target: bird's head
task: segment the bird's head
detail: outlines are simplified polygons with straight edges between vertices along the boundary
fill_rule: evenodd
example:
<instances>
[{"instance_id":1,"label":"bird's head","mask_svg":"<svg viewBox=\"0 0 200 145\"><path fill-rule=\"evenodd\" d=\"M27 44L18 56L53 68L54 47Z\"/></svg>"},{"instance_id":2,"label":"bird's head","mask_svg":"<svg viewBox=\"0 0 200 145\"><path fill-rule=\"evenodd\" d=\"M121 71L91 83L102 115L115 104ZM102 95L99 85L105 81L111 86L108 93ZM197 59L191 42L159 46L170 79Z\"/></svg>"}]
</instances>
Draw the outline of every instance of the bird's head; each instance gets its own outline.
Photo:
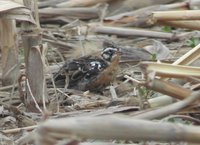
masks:
<instances>
[{"instance_id":1,"label":"bird's head","mask_svg":"<svg viewBox=\"0 0 200 145\"><path fill-rule=\"evenodd\" d=\"M101 54L102 58L106 60L107 61L112 61L113 58L120 55L121 54L121 50L120 52L119 48L113 47L109 47L105 48Z\"/></svg>"}]
</instances>

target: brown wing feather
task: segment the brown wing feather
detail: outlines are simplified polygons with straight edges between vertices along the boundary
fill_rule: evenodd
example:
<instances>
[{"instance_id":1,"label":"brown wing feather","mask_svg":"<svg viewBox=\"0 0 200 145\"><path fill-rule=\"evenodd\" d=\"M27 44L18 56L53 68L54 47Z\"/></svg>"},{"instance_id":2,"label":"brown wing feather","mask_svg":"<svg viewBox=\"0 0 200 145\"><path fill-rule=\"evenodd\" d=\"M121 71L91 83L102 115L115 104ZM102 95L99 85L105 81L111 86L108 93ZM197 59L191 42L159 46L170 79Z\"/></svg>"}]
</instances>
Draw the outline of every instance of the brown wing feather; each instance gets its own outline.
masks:
<instances>
[{"instance_id":1,"label":"brown wing feather","mask_svg":"<svg viewBox=\"0 0 200 145\"><path fill-rule=\"evenodd\" d=\"M80 84L80 89L83 90L99 91L110 84L113 80L116 74L116 70L119 63L120 57L120 56L118 53L113 59L110 65L105 69L93 80L91 80L91 81L84 84Z\"/></svg>"}]
</instances>

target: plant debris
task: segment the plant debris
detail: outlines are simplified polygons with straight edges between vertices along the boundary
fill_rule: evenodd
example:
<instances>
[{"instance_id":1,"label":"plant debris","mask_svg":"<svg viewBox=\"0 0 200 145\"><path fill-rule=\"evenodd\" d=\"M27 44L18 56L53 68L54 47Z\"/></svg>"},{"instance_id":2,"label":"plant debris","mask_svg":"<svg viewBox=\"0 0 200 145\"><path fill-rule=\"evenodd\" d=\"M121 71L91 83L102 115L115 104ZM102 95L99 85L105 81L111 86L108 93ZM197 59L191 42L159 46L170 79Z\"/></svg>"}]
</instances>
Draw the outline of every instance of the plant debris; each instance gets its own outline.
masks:
<instances>
[{"instance_id":1,"label":"plant debris","mask_svg":"<svg viewBox=\"0 0 200 145\"><path fill-rule=\"evenodd\" d=\"M0 0L0 33L1 61L0 112L0 140L2 145L23 145L27 144L40 145L119 145L129 144L136 145L196 145L200 143L200 109L199 105L200 91L200 41L199 0L164 0L157 1L147 0L142 1L136 0L126 0L122 1L106 0L33 0L14 1Z\"/></svg>"}]
</instances>

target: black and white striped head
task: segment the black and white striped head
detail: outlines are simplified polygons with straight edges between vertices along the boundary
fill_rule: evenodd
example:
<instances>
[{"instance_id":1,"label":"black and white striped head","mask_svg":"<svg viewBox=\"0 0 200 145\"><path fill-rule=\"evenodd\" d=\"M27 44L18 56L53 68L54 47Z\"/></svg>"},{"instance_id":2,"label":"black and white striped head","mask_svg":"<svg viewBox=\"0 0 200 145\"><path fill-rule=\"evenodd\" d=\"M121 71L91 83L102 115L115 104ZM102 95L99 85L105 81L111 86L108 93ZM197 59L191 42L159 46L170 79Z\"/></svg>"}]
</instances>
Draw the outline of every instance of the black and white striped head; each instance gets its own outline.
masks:
<instances>
[{"instance_id":1,"label":"black and white striped head","mask_svg":"<svg viewBox=\"0 0 200 145\"><path fill-rule=\"evenodd\" d=\"M119 52L119 49L114 47L109 47L105 48L101 54L101 55L103 58L104 59L108 61L111 61L113 57L114 57L117 52Z\"/></svg>"}]
</instances>

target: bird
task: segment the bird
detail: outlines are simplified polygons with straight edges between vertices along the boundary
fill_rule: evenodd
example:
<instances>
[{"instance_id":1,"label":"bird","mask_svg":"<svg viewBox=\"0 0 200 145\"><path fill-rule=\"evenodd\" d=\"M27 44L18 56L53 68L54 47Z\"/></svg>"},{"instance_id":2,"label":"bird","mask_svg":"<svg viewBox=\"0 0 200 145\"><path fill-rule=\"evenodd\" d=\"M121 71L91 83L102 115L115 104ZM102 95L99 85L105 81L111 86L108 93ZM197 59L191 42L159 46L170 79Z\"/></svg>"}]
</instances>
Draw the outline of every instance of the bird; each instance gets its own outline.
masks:
<instances>
[{"instance_id":1,"label":"bird","mask_svg":"<svg viewBox=\"0 0 200 145\"><path fill-rule=\"evenodd\" d=\"M105 87L109 86L114 79L116 74L118 64L119 64L121 54L120 50L116 47L110 47L112 46L104 48L100 54L84 56L70 61L66 61L64 64L57 73L55 73L53 77L54 79L55 85L58 87L66 87L69 89L74 89L82 91L86 91L88 90L92 92L101 92Z\"/></svg>"}]
</instances>

